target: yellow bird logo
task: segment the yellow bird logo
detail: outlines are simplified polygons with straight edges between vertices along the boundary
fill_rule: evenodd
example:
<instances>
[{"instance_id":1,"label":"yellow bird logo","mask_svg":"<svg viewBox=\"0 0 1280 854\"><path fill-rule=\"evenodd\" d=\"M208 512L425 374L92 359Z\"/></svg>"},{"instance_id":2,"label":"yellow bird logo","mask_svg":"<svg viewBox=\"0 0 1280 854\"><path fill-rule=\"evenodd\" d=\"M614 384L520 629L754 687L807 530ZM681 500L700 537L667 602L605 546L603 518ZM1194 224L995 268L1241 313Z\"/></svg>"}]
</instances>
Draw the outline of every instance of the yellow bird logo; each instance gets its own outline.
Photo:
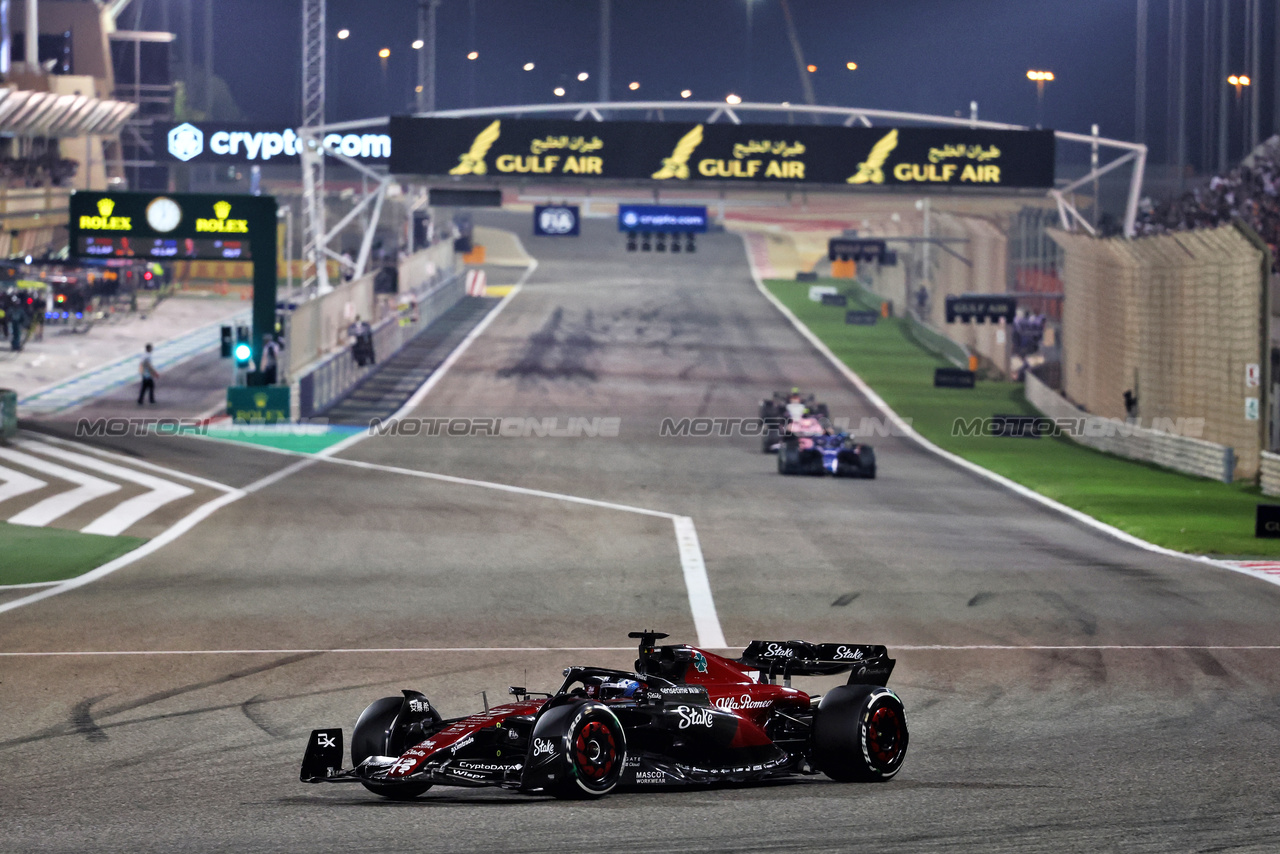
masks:
<instances>
[{"instance_id":1,"label":"yellow bird logo","mask_svg":"<svg viewBox=\"0 0 1280 854\"><path fill-rule=\"evenodd\" d=\"M500 135L500 120L495 120L475 138L469 151L459 157L459 164L448 172L452 175L484 175L487 171L485 159L490 148Z\"/></svg>"},{"instance_id":2,"label":"yellow bird logo","mask_svg":"<svg viewBox=\"0 0 1280 854\"><path fill-rule=\"evenodd\" d=\"M650 177L659 181L674 178L685 181L689 176L688 160L694 151L703 141L703 124L698 124L678 142L671 156L663 159L663 167Z\"/></svg>"},{"instance_id":3,"label":"yellow bird logo","mask_svg":"<svg viewBox=\"0 0 1280 854\"><path fill-rule=\"evenodd\" d=\"M874 183L879 184L884 183L883 167L889 155L896 147L898 143L898 131L894 128L874 145L865 161L859 163L857 173L847 179L847 183L854 184Z\"/></svg>"}]
</instances>

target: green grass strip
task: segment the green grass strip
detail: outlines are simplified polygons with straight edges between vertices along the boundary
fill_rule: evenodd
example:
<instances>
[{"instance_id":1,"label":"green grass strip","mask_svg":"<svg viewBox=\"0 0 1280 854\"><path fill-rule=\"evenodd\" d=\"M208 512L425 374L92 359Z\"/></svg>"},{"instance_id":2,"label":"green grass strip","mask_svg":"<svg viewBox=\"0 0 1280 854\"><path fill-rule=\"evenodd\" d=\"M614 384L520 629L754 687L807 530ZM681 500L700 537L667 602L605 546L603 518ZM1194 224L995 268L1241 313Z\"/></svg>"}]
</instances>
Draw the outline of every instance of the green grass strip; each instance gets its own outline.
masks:
<instances>
[{"instance_id":1,"label":"green grass strip","mask_svg":"<svg viewBox=\"0 0 1280 854\"><path fill-rule=\"evenodd\" d=\"M136 548L147 541L143 538L124 536L106 536L54 528L38 528L0 522L0 585L61 581L75 577L98 567Z\"/></svg>"},{"instance_id":2,"label":"green grass strip","mask_svg":"<svg viewBox=\"0 0 1280 854\"><path fill-rule=\"evenodd\" d=\"M917 431L936 445L1115 527L1155 544L1187 553L1267 557L1280 556L1280 541L1254 538L1255 505L1266 500L1252 484L1225 484L1102 453L1062 438L1022 439L952 435L957 419L985 419L997 414L1038 414L1026 401L1020 383L980 381L974 390L933 388L933 370L950 364L922 348L905 333L902 319L883 319L874 326L844 325L844 310L808 300L809 282L768 280L767 288ZM847 291L849 282L824 280Z\"/></svg>"}]
</instances>

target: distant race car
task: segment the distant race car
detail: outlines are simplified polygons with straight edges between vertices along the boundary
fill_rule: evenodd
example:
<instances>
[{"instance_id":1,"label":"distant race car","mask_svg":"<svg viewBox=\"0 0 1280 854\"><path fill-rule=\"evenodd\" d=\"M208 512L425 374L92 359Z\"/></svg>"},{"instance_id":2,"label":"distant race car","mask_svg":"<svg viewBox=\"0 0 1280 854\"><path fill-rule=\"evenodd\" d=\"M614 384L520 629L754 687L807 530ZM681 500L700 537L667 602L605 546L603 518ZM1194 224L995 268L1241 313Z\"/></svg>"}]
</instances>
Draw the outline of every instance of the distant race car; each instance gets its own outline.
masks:
<instances>
[{"instance_id":1,"label":"distant race car","mask_svg":"<svg viewBox=\"0 0 1280 854\"><path fill-rule=\"evenodd\" d=\"M874 449L870 446L857 441L851 433L833 429L827 419L807 416L788 422L780 438L777 453L778 473L786 475L821 475L829 473L835 476L872 479L876 477L876 461Z\"/></svg>"},{"instance_id":2,"label":"distant race car","mask_svg":"<svg viewBox=\"0 0 1280 854\"><path fill-rule=\"evenodd\" d=\"M814 394L803 395L798 388L793 388L789 393L775 392L772 397L762 400L760 407L760 417L764 425L762 436L762 453L776 453L788 422L806 416L829 418L828 404L816 402Z\"/></svg>"},{"instance_id":3,"label":"distant race car","mask_svg":"<svg viewBox=\"0 0 1280 854\"><path fill-rule=\"evenodd\" d=\"M564 798L598 798L620 787L661 787L750 782L821 772L838 781L888 781L900 771L908 744L904 707L897 694L885 687L895 663L883 645L815 644L799 641L753 641L736 661L687 645L655 645L668 635L652 631L630 633L640 644L634 672L584 666L566 667L564 682L554 694L536 694L518 686L509 689L516 701L461 718L444 719L423 694L409 690L370 704L356 721L350 745L352 768L343 771L343 731L334 727L311 732L299 776L303 782L359 782L372 792L397 801L415 798L435 785L497 787ZM826 676L849 672L849 681L819 696L790 687L793 676Z\"/></svg>"}]
</instances>

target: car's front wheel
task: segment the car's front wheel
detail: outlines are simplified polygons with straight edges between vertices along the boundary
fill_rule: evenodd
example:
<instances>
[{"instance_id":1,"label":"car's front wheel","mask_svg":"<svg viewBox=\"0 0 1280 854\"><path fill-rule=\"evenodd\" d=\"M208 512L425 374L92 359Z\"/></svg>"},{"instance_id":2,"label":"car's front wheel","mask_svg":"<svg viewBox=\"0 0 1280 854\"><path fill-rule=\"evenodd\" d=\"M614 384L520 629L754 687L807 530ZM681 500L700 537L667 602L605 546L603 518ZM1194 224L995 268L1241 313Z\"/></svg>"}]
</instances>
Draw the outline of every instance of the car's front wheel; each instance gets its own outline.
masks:
<instances>
[{"instance_id":1,"label":"car's front wheel","mask_svg":"<svg viewBox=\"0 0 1280 854\"><path fill-rule=\"evenodd\" d=\"M609 710L596 706L587 706L572 721L567 734L565 760L567 767L550 788L552 794L559 799L581 799L602 797L614 789L621 779L626 760L626 745L625 734L619 721Z\"/></svg>"},{"instance_id":2,"label":"car's front wheel","mask_svg":"<svg viewBox=\"0 0 1280 854\"><path fill-rule=\"evenodd\" d=\"M370 756L398 755L408 746L400 744L395 725L404 701L403 697L388 697L376 701L368 706L356 721L351 741L351 752L353 765L357 766ZM431 783L395 784L383 784L361 780L362 784L370 791L392 800L412 800L431 788Z\"/></svg>"}]
</instances>

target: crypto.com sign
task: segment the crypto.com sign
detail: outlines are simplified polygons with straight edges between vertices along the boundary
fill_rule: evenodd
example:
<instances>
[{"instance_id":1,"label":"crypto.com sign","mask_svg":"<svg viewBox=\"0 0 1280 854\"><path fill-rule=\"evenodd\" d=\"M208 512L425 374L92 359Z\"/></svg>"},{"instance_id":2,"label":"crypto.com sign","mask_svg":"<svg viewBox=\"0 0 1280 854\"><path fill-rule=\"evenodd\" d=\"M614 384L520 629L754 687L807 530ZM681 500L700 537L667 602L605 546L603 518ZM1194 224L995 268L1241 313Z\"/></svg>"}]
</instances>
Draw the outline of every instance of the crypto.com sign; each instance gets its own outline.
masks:
<instances>
[{"instance_id":1,"label":"crypto.com sign","mask_svg":"<svg viewBox=\"0 0 1280 854\"><path fill-rule=\"evenodd\" d=\"M295 164L299 162L300 139L293 129L267 126L210 122L193 123L185 122L178 124L156 123L153 130L153 147L157 160L175 162L246 164ZM390 136L384 133L332 133L324 138L325 146L369 165L385 165L390 158L392 142Z\"/></svg>"}]
</instances>

